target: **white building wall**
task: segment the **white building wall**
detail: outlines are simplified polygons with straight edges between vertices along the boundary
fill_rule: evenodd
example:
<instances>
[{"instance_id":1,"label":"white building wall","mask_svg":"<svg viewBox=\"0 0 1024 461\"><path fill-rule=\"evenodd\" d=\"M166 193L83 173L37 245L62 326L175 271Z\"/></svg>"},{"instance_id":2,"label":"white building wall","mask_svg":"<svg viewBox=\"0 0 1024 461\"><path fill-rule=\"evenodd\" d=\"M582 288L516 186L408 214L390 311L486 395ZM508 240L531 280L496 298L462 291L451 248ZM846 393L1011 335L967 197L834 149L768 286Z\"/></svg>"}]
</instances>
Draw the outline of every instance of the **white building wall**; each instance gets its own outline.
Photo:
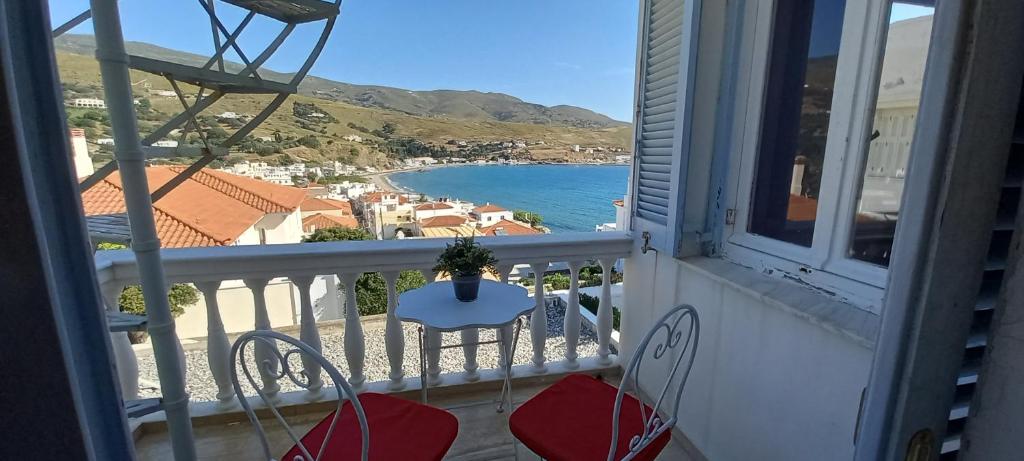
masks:
<instances>
[{"instance_id":1,"label":"white building wall","mask_svg":"<svg viewBox=\"0 0 1024 461\"><path fill-rule=\"evenodd\" d=\"M854 430L861 391L867 382L872 356L870 347L811 318L805 312L789 308L770 297L789 297L792 302L821 301L814 307L838 304L788 282L771 279L724 261L716 261L744 272L745 278L729 277L729 281L708 271L706 267L649 252L646 256L637 251L625 263L625 301L621 339L624 351L631 351L657 318L679 303L690 303L698 309L701 322L700 340L695 363L685 390L677 426L709 460L837 460L852 459ZM641 386L647 395L658 395L668 369L655 363L641 375Z\"/></svg>"},{"instance_id":2,"label":"white building wall","mask_svg":"<svg viewBox=\"0 0 1024 461\"><path fill-rule=\"evenodd\" d=\"M240 280L224 281L218 291L218 302L226 333L238 333L253 330L255 323L255 309L252 293ZM286 279L274 279L267 286L265 292L269 318L273 328L291 326L299 324L300 302L298 288ZM314 312L318 320L331 320L341 318L343 300L340 299L337 287L337 278L333 275L317 277L311 288L311 298L315 305ZM204 338L208 336L205 298L200 294L198 304L184 308L185 312L175 319L176 332L180 338Z\"/></svg>"}]
</instances>

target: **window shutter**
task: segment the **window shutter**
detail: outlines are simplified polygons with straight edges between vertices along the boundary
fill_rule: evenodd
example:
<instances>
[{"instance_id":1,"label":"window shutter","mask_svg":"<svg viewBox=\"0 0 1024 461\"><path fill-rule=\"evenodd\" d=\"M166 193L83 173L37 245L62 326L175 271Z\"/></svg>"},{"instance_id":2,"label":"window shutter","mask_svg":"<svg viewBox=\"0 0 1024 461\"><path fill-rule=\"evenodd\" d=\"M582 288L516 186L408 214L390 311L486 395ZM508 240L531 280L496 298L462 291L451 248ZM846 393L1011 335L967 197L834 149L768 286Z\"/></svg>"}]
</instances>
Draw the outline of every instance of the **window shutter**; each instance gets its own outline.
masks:
<instances>
[{"instance_id":1,"label":"window shutter","mask_svg":"<svg viewBox=\"0 0 1024 461\"><path fill-rule=\"evenodd\" d=\"M679 256L689 136L696 55L697 21L700 0L646 0L643 11L636 102L634 161L632 180L633 206L633 231L649 233L651 248Z\"/></svg>"}]
</instances>

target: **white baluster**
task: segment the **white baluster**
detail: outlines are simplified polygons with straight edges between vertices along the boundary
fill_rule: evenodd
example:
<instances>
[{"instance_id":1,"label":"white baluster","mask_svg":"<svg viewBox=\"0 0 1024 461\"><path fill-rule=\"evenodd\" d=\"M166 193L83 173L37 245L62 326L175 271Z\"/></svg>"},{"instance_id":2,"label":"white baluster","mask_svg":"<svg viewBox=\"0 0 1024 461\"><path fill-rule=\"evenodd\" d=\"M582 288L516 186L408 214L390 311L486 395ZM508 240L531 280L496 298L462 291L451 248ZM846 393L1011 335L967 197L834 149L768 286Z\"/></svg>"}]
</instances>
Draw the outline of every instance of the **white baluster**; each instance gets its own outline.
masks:
<instances>
[{"instance_id":1,"label":"white baluster","mask_svg":"<svg viewBox=\"0 0 1024 461\"><path fill-rule=\"evenodd\" d=\"M395 311L398 305L397 283L401 273L397 271L390 271L381 273L387 284L387 314L385 332L385 347L390 367L388 389L394 391L405 389L403 363L405 346L403 329L400 321L397 317Z\"/></svg>"},{"instance_id":2,"label":"white baluster","mask_svg":"<svg viewBox=\"0 0 1024 461\"><path fill-rule=\"evenodd\" d=\"M207 333L208 363L213 377L218 389L216 396L221 410L235 406L234 393L230 378L231 363L230 358L230 343L226 334L217 298L217 293L221 284L221 281L196 282L196 287L201 291L205 300L207 312Z\"/></svg>"},{"instance_id":3,"label":"white baluster","mask_svg":"<svg viewBox=\"0 0 1024 461\"><path fill-rule=\"evenodd\" d=\"M475 328L465 329L460 331L461 340L463 344L463 350L465 358L464 368L465 372L463 376L464 380L468 382L474 382L479 380L480 376L478 372L477 354L479 338L479 330Z\"/></svg>"},{"instance_id":4,"label":"white baluster","mask_svg":"<svg viewBox=\"0 0 1024 461\"><path fill-rule=\"evenodd\" d=\"M534 273L535 283L535 297L536 305L531 316L530 326L531 340L533 347L533 354L531 371L534 373L545 373L547 370L545 363L546 359L544 353L546 342L547 319L546 308L544 301L544 273L548 267L548 263L536 263L530 265Z\"/></svg>"},{"instance_id":5,"label":"white baluster","mask_svg":"<svg viewBox=\"0 0 1024 461\"><path fill-rule=\"evenodd\" d=\"M289 276L289 278L298 288L300 297L300 340L318 352L322 353L322 345L314 314L310 291L315 276L311 275ZM321 376L321 365L317 360L305 354L300 354L305 373L309 383L307 399L316 399L319 395L323 384Z\"/></svg>"},{"instance_id":6,"label":"white baluster","mask_svg":"<svg viewBox=\"0 0 1024 461\"><path fill-rule=\"evenodd\" d=\"M613 267L616 261L615 259L602 259L599 261L602 268L602 289L597 316L598 356L598 363L602 365L609 365L613 362L610 356L610 342L613 319L611 289L611 280Z\"/></svg>"},{"instance_id":7,"label":"white baluster","mask_svg":"<svg viewBox=\"0 0 1024 461\"><path fill-rule=\"evenodd\" d=\"M580 270L583 265L583 261L570 261L568 264L570 271L570 286L567 305L564 317L564 335L566 343L565 366L568 369L575 369L579 367L577 349L580 333L581 323L579 305L579 274Z\"/></svg>"},{"instance_id":8,"label":"white baluster","mask_svg":"<svg viewBox=\"0 0 1024 461\"><path fill-rule=\"evenodd\" d=\"M439 385L442 381L440 377L440 347L442 344L442 333L436 329L430 328L425 328L427 365L427 382L428 386L432 386ZM430 270L421 270L421 271L428 283L436 280L437 274Z\"/></svg>"},{"instance_id":9,"label":"white baluster","mask_svg":"<svg viewBox=\"0 0 1024 461\"><path fill-rule=\"evenodd\" d=\"M345 317L344 340L345 354L350 372L349 382L356 392L364 390L366 377L364 373L365 353L365 339L358 310L355 286L357 280L361 274L355 273L338 274L345 287Z\"/></svg>"},{"instance_id":10,"label":"white baluster","mask_svg":"<svg viewBox=\"0 0 1024 461\"><path fill-rule=\"evenodd\" d=\"M271 399L276 399L280 388L276 375L279 367L278 351L276 344L263 341L256 341L254 345L254 356L263 385L262 391ZM245 279L244 283L250 290L253 296L255 317L254 330L271 330L271 325L267 308L265 289L270 280L267 279Z\"/></svg>"},{"instance_id":11,"label":"white baluster","mask_svg":"<svg viewBox=\"0 0 1024 461\"><path fill-rule=\"evenodd\" d=\"M137 358L127 332L112 332L110 335L118 378L122 391L124 400L135 400L139 398L139 368ZM124 286L120 284L106 284L101 287L101 293L108 311L119 312L119 299Z\"/></svg>"},{"instance_id":12,"label":"white baluster","mask_svg":"<svg viewBox=\"0 0 1024 461\"><path fill-rule=\"evenodd\" d=\"M504 377L506 364L506 350L512 346L506 342L512 342L513 332L512 325L496 329L496 339L500 342L497 373L499 377ZM511 265L501 265L497 267L502 283L508 283L512 269L515 267Z\"/></svg>"}]
</instances>

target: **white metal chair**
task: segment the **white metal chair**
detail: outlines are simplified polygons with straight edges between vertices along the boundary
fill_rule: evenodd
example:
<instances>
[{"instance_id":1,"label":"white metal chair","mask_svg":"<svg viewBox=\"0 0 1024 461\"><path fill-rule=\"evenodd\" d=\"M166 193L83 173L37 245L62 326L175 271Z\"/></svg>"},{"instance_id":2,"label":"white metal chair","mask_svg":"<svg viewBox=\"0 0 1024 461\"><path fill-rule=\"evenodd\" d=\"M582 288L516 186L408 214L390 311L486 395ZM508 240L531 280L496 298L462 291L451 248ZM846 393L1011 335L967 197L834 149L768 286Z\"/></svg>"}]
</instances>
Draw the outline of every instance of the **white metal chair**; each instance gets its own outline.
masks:
<instances>
[{"instance_id":1,"label":"white metal chair","mask_svg":"<svg viewBox=\"0 0 1024 461\"><path fill-rule=\"evenodd\" d=\"M366 461L371 453L374 460L411 460L440 461L453 443L458 431L458 422L454 416L443 410L382 394L366 393L357 396L347 381L331 363L313 348L297 339L272 331L258 330L243 334L234 344L231 351L232 368L231 377L236 396L257 431L265 459L275 460L262 423L245 395L238 377L238 367L267 408L284 428L295 445L280 459L290 461L357 460ZM264 374L281 379L287 378L301 388L308 389L313 385L320 386L319 380L312 380L305 370L296 371L293 367L299 358L301 367L320 367L334 382L337 399L336 408L303 436L297 435L277 408L274 400L265 394L259 373L254 377L248 355ZM258 361L248 346L263 343L278 359ZM285 343L280 350L277 342Z\"/></svg>"},{"instance_id":2,"label":"white metal chair","mask_svg":"<svg viewBox=\"0 0 1024 461\"><path fill-rule=\"evenodd\" d=\"M682 393L694 361L699 335L699 318L694 306L681 305L672 309L659 320L639 344L625 371L618 389L598 379L585 375L569 375L523 404L510 416L510 429L517 439L541 457L554 461L584 460L591 461L605 458L609 461L653 460L669 442L671 429L677 422ZM652 407L643 402L639 392L640 372L645 359L658 361L664 358L669 363L668 374Z\"/></svg>"}]
</instances>

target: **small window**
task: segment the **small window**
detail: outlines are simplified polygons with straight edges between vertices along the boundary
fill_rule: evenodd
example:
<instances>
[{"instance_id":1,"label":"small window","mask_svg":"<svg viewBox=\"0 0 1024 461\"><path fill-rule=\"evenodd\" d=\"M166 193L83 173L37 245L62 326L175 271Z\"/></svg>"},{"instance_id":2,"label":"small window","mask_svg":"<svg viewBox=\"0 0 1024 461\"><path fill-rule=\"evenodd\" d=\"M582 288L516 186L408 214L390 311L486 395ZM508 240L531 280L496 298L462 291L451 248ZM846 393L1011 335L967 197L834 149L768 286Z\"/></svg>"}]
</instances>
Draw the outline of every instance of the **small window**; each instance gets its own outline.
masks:
<instances>
[{"instance_id":1,"label":"small window","mask_svg":"<svg viewBox=\"0 0 1024 461\"><path fill-rule=\"evenodd\" d=\"M767 84L762 116L761 140L756 167L749 232L807 247L811 246L817 216L822 177L843 24L846 0L778 0L776 4L773 41L770 51Z\"/></svg>"},{"instance_id":2,"label":"small window","mask_svg":"<svg viewBox=\"0 0 1024 461\"><path fill-rule=\"evenodd\" d=\"M888 27L888 36L884 50L874 108L873 124L863 161L849 249L849 257L882 266L888 266L900 208L906 170L915 129L934 12L934 7L920 6L921 1L909 2L895 1L892 5Z\"/></svg>"}]
</instances>

